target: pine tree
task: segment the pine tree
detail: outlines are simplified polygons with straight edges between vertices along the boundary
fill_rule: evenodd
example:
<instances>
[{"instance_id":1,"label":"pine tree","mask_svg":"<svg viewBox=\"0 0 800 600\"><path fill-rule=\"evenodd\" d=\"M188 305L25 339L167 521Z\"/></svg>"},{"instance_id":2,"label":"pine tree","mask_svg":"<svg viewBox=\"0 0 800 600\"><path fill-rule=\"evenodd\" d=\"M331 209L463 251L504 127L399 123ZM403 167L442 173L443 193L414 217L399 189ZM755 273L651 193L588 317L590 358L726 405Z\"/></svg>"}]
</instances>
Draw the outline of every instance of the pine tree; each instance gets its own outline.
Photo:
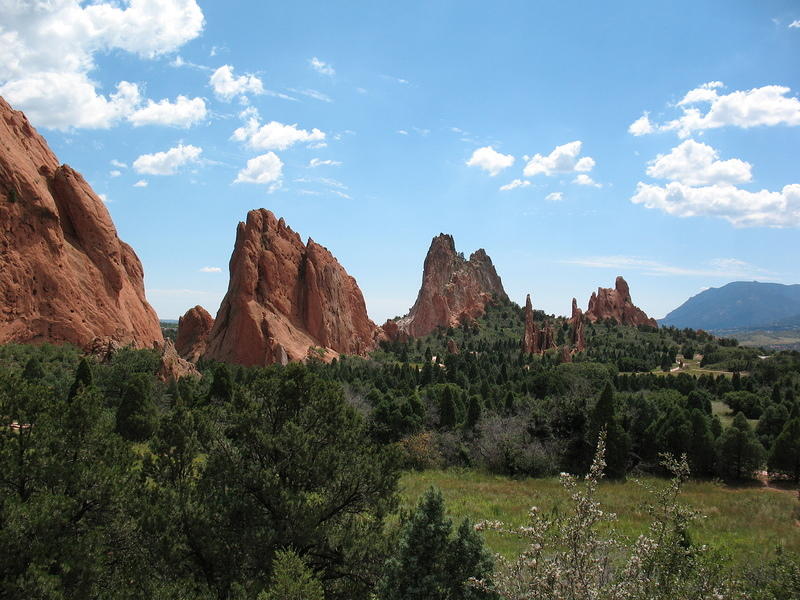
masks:
<instances>
[{"instance_id":1,"label":"pine tree","mask_svg":"<svg viewBox=\"0 0 800 600\"><path fill-rule=\"evenodd\" d=\"M752 428L743 414L739 412L735 417L733 423L725 430L717 441L720 472L725 476L737 479L750 478L755 470L759 469L762 465L765 453Z\"/></svg>"},{"instance_id":2,"label":"pine tree","mask_svg":"<svg viewBox=\"0 0 800 600\"><path fill-rule=\"evenodd\" d=\"M474 429L480 420L482 415L482 407L480 397L476 395L471 395L469 401L465 425L468 429Z\"/></svg>"},{"instance_id":3,"label":"pine tree","mask_svg":"<svg viewBox=\"0 0 800 600\"><path fill-rule=\"evenodd\" d=\"M23 370L22 376L27 382L36 383L45 377L45 373L42 367L41 362L38 357L31 357L27 362Z\"/></svg>"},{"instance_id":4,"label":"pine tree","mask_svg":"<svg viewBox=\"0 0 800 600\"><path fill-rule=\"evenodd\" d=\"M800 483L800 418L796 418L787 422L780 434L776 439L771 450L768 462L768 467L770 472L774 472L783 473L792 477L795 483Z\"/></svg>"},{"instance_id":5,"label":"pine tree","mask_svg":"<svg viewBox=\"0 0 800 600\"><path fill-rule=\"evenodd\" d=\"M68 393L68 400L71 401L79 394L81 390L90 388L93 383L93 378L91 368L87 359L84 356L81 360L76 371L75 379Z\"/></svg>"},{"instance_id":6,"label":"pine tree","mask_svg":"<svg viewBox=\"0 0 800 600\"><path fill-rule=\"evenodd\" d=\"M386 563L383 576L378 585L377 594L381 600L473 600L491 598L487 593L465 586L466 582L470 577L487 578L492 572L492 561L480 538L467 521L463 522L455 537L451 539L452 523L446 516L442 493L431 487L421 499L416 509L402 529L395 553Z\"/></svg>"},{"instance_id":7,"label":"pine tree","mask_svg":"<svg viewBox=\"0 0 800 600\"><path fill-rule=\"evenodd\" d=\"M157 425L157 415L151 392L151 378L148 374L137 373L132 376L125 389L116 417L116 431L125 438L132 441L141 441L151 437Z\"/></svg>"},{"instance_id":8,"label":"pine tree","mask_svg":"<svg viewBox=\"0 0 800 600\"><path fill-rule=\"evenodd\" d=\"M628 455L630 451L631 441L629 436L619 423L615 416L614 397L613 389L610 383L607 383L593 410L589 424L589 443L592 451L597 445L601 431L606 430L606 475L610 478L624 479L627 469Z\"/></svg>"},{"instance_id":9,"label":"pine tree","mask_svg":"<svg viewBox=\"0 0 800 600\"><path fill-rule=\"evenodd\" d=\"M273 573L268 590L258 595L257 600L324 600L324 590L319 580L315 578L313 571L308 567L304 560L291 550L277 552L273 565Z\"/></svg>"}]
</instances>

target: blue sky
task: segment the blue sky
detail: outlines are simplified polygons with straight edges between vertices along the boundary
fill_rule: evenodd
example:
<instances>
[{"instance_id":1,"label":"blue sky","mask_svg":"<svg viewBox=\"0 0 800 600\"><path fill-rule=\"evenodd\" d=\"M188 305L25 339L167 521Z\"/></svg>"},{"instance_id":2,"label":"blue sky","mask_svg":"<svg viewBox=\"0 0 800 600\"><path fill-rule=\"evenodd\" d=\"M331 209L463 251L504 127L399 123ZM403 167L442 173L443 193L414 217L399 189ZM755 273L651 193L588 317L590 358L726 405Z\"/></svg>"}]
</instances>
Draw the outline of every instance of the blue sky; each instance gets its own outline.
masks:
<instances>
[{"instance_id":1,"label":"blue sky","mask_svg":"<svg viewBox=\"0 0 800 600\"><path fill-rule=\"evenodd\" d=\"M453 233L459 250L487 249L512 299L520 303L531 292L535 307L565 315L574 295L584 307L592 290L624 274L637 304L659 318L702 289L736 280L799 282L800 172L800 4L794 1L634 2L270 2L169 0L20 2L0 0L0 94L29 116L62 161L78 169L104 198L122 238L133 246L144 264L148 298L162 318L175 318L197 303L214 314L226 289L236 225L251 208L268 207L302 235L327 246L359 283L374 321L405 313L418 293L424 256L433 235Z\"/></svg>"}]
</instances>

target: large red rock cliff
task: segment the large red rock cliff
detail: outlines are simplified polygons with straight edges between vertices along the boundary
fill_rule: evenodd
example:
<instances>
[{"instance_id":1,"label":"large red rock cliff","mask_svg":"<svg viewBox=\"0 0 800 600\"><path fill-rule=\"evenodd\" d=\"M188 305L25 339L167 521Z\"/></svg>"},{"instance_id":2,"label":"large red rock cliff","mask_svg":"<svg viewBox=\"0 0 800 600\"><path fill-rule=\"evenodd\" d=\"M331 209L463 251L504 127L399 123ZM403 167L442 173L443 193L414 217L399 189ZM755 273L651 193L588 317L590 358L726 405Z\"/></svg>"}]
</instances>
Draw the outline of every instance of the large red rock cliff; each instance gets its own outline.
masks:
<instances>
[{"instance_id":1,"label":"large red rock cliff","mask_svg":"<svg viewBox=\"0 0 800 600\"><path fill-rule=\"evenodd\" d=\"M120 240L107 209L82 176L67 165L61 165L45 141L34 129L23 114L14 110L0 97L0 342L69 342L88 350L100 339L143 347L164 343L158 317L145 298L142 266L132 248Z\"/></svg>"},{"instance_id":2,"label":"large red rock cliff","mask_svg":"<svg viewBox=\"0 0 800 600\"><path fill-rule=\"evenodd\" d=\"M378 329L368 317L363 296L356 282L327 249L310 239L304 244L299 235L268 210L259 209L248 212L246 223L240 223L230 264L230 283L209 336L205 358L247 365L261 365L292 360L302 360L311 354L328 360L339 353L362 355L375 347Z\"/></svg>"},{"instance_id":3,"label":"large red rock cliff","mask_svg":"<svg viewBox=\"0 0 800 600\"><path fill-rule=\"evenodd\" d=\"M202 357L206 350L208 342L208 338L214 323L213 317L201 306L197 305L189 310L179 319L175 344L175 348L179 356L191 362L196 362Z\"/></svg>"},{"instance_id":4,"label":"large red rock cliff","mask_svg":"<svg viewBox=\"0 0 800 600\"><path fill-rule=\"evenodd\" d=\"M617 276L614 288L598 288L598 291L591 296L585 316L592 322L605 319L612 319L621 324L633 326L644 325L657 327L656 320L648 317L646 313L633 304L627 282L621 276Z\"/></svg>"},{"instance_id":5,"label":"large red rock cliff","mask_svg":"<svg viewBox=\"0 0 800 600\"><path fill-rule=\"evenodd\" d=\"M387 336L393 339L403 335L418 337L429 334L438 327L456 326L462 322L476 319L484 314L486 306L495 298L507 301L507 296L490 258L483 249L476 250L467 261L462 254L456 252L453 236L441 234L433 239L424 263L422 284L416 302L407 315L393 322L387 322L383 329Z\"/></svg>"}]
</instances>

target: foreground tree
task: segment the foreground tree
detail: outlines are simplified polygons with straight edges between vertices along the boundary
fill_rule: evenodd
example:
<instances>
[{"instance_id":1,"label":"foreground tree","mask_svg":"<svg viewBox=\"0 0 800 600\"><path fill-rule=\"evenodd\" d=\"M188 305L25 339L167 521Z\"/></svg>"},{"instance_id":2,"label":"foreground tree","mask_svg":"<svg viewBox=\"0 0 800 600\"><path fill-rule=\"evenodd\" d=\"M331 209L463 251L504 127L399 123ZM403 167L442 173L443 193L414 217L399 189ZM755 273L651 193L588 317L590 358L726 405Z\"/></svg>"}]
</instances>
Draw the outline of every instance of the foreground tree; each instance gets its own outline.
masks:
<instances>
[{"instance_id":1,"label":"foreground tree","mask_svg":"<svg viewBox=\"0 0 800 600\"><path fill-rule=\"evenodd\" d=\"M378 589L378 595L381 600L473 600L493 598L494 594L467 586L469 577L488 578L492 570L492 560L483 545L483 541L465 519L454 537L452 533L452 522L446 518L443 497L438 490L431 488L422 497L416 509L402 529L395 554L387 562Z\"/></svg>"},{"instance_id":2,"label":"foreground tree","mask_svg":"<svg viewBox=\"0 0 800 600\"><path fill-rule=\"evenodd\" d=\"M183 579L217 598L253 597L268 587L277 551L292 547L323 584L326 598L365 599L378 577L385 553L384 517L396 507L397 470L391 449L375 446L360 415L345 402L340 386L318 376L302 364L269 368L254 373L252 382L238 389L233 402L203 406L211 414L176 412L151 443L154 457L146 475L152 480L148 513L158 517L150 519L149 539L154 557L160 558L158 569L164 579Z\"/></svg>"}]
</instances>

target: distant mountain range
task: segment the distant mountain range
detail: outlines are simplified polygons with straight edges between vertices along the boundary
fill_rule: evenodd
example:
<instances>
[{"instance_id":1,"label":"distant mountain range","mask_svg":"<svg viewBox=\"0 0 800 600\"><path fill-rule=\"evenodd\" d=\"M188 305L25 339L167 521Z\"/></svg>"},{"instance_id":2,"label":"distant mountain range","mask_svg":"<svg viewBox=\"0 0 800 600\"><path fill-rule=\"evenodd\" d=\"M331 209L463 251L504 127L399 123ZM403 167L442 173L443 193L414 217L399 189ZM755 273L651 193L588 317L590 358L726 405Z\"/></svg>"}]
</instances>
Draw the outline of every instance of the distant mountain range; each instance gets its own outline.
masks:
<instances>
[{"instance_id":1,"label":"distant mountain range","mask_svg":"<svg viewBox=\"0 0 800 600\"><path fill-rule=\"evenodd\" d=\"M745 329L789 329L800 327L800 284L788 285L774 283L750 282L731 282L719 288L710 288L692 297L659 321L660 325L699 329L710 331Z\"/></svg>"}]
</instances>

